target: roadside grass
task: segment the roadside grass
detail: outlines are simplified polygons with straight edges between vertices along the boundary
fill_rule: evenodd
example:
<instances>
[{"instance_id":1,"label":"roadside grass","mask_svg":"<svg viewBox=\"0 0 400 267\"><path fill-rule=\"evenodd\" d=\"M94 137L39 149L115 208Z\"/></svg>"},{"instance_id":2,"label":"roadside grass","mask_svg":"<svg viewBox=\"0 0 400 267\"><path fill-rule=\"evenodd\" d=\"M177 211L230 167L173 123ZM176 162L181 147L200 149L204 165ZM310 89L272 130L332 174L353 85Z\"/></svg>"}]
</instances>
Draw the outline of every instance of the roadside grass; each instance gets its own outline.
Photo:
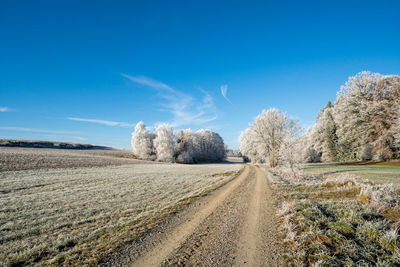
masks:
<instances>
[{"instance_id":1,"label":"roadside grass","mask_svg":"<svg viewBox=\"0 0 400 267\"><path fill-rule=\"evenodd\" d=\"M280 220L280 234L284 244L285 252L284 256L288 265L295 266L400 266L400 194L399 187L388 185L375 185L356 178L346 173L334 178L323 176L312 176L298 171L293 173L287 170L277 169L272 170L266 169L276 196L278 208L277 213Z\"/></svg>"},{"instance_id":2,"label":"roadside grass","mask_svg":"<svg viewBox=\"0 0 400 267\"><path fill-rule=\"evenodd\" d=\"M12 266L33 265L72 265L76 266L87 265L97 265L101 260L133 240L139 235L149 230L193 200L210 192L228 182L238 175L241 164L212 164L190 165L168 164L133 164L120 166L64 169L17 171L0 172L0 234L0 265Z\"/></svg>"},{"instance_id":3,"label":"roadside grass","mask_svg":"<svg viewBox=\"0 0 400 267\"><path fill-rule=\"evenodd\" d=\"M359 163L314 163L304 164L302 170L307 173L314 175L321 176L322 178L335 177L341 174L350 174L361 178L368 179L374 183L378 183L382 184L387 183L400 184L400 162L361 162Z\"/></svg>"}]
</instances>

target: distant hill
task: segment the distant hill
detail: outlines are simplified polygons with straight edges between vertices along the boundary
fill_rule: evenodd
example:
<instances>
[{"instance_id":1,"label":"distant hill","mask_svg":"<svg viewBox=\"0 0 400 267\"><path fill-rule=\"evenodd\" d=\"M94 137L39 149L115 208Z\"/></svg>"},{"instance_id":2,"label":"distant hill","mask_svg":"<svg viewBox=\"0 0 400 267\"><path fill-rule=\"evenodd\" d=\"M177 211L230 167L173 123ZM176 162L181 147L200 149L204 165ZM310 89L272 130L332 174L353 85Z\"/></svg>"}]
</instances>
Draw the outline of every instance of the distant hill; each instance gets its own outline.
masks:
<instances>
[{"instance_id":1,"label":"distant hill","mask_svg":"<svg viewBox=\"0 0 400 267\"><path fill-rule=\"evenodd\" d=\"M43 148L64 149L68 149L91 150L113 150L114 148L104 146L100 146L88 144L71 143L65 142L46 141L24 140L16 140L4 139L0 139L0 147L16 147L39 148Z\"/></svg>"}]
</instances>

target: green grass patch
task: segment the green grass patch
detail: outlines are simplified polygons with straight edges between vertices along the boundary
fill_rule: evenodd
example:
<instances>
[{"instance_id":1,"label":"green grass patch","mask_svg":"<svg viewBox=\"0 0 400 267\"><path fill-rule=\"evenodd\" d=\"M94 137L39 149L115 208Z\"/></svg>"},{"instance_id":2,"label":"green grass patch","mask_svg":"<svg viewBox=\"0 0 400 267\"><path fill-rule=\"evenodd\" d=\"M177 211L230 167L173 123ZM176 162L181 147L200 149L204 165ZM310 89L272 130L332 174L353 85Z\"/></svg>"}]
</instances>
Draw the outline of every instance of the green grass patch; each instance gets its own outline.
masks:
<instances>
[{"instance_id":1,"label":"green grass patch","mask_svg":"<svg viewBox=\"0 0 400 267\"><path fill-rule=\"evenodd\" d=\"M325 178L336 177L342 174L350 174L362 178L367 179L374 183L387 183L400 184L400 165L397 161L392 163L388 162L386 163L320 163L314 163L304 164L302 170L307 173Z\"/></svg>"}]
</instances>

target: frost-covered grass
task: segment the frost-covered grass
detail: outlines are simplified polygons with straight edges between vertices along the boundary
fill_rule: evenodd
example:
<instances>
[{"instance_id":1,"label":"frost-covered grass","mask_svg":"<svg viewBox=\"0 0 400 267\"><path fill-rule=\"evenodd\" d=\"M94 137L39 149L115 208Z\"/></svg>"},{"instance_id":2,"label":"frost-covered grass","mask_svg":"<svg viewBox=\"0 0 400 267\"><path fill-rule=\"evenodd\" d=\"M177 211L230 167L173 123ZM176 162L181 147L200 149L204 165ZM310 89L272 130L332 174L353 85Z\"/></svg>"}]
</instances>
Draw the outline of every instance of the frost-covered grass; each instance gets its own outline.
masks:
<instances>
[{"instance_id":1,"label":"frost-covered grass","mask_svg":"<svg viewBox=\"0 0 400 267\"><path fill-rule=\"evenodd\" d=\"M284 234L285 245L290 248L287 252L286 257L289 262L297 266L307 265L338 266L394 266L400 264L400 244L398 223L386 219L374 210L352 201L344 202L337 202L331 201L327 202L305 199L291 206L287 207L281 215L282 230Z\"/></svg>"},{"instance_id":2,"label":"frost-covered grass","mask_svg":"<svg viewBox=\"0 0 400 267\"><path fill-rule=\"evenodd\" d=\"M332 177L309 175L303 172L280 168L271 171L270 179L275 190L279 207L278 214L282 239L285 245L286 251L285 257L289 265L300 266L398 266L400 262L400 186L388 184L382 185L373 185L369 182L345 172Z\"/></svg>"},{"instance_id":3,"label":"frost-covered grass","mask_svg":"<svg viewBox=\"0 0 400 267\"><path fill-rule=\"evenodd\" d=\"M363 178L368 179L372 182L377 183L387 183L400 184L400 162L387 162L383 163L365 163L367 164L359 163L351 164L329 163L316 163L304 164L303 171L311 174L327 178L328 177L335 177L341 174L345 173L354 175Z\"/></svg>"},{"instance_id":4,"label":"frost-covered grass","mask_svg":"<svg viewBox=\"0 0 400 267\"><path fill-rule=\"evenodd\" d=\"M190 165L168 164L134 164L118 166L70 168L43 170L8 171L0 172L0 264L18 264L27 265L38 264L71 265L94 264L100 259L117 248L129 242L139 234L154 226L160 218L166 216L195 197L203 194L230 180L241 168L241 164L208 164Z\"/></svg>"},{"instance_id":5,"label":"frost-covered grass","mask_svg":"<svg viewBox=\"0 0 400 267\"><path fill-rule=\"evenodd\" d=\"M4 147L0 147L0 171L11 171L37 169L62 168L73 167L89 167L94 166L117 165L143 163L143 161L134 160L135 157L131 151L121 150L88 150L58 149L36 148Z\"/></svg>"}]
</instances>

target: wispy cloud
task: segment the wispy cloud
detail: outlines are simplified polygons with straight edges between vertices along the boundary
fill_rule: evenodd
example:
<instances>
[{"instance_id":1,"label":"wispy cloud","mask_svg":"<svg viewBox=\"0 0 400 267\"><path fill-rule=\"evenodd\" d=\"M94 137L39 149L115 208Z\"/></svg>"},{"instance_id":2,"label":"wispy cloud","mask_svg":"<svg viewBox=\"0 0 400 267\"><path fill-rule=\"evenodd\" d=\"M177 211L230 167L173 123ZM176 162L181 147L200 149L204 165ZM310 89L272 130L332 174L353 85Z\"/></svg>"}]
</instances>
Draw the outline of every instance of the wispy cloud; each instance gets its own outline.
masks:
<instances>
[{"instance_id":1,"label":"wispy cloud","mask_svg":"<svg viewBox=\"0 0 400 267\"><path fill-rule=\"evenodd\" d=\"M200 100L184 93L176 90L166 84L144 76L133 76L125 74L120 74L124 77L138 84L147 86L158 91L158 97L164 100L160 105L163 111L170 112L173 116L172 121L169 123L174 127L189 125L200 125L217 119L216 108L214 104L213 99L209 93L201 89L199 90L203 93L203 97Z\"/></svg>"},{"instance_id":2,"label":"wispy cloud","mask_svg":"<svg viewBox=\"0 0 400 267\"><path fill-rule=\"evenodd\" d=\"M9 112L13 110L7 107L0 107L0 112Z\"/></svg>"},{"instance_id":3,"label":"wispy cloud","mask_svg":"<svg viewBox=\"0 0 400 267\"><path fill-rule=\"evenodd\" d=\"M68 120L85 122L94 123L110 126L127 127L134 127L135 125L130 123L122 122L111 121L105 120L93 119L81 118L71 117L67 117Z\"/></svg>"},{"instance_id":4,"label":"wispy cloud","mask_svg":"<svg viewBox=\"0 0 400 267\"><path fill-rule=\"evenodd\" d=\"M231 104L232 104L232 103L227 96L228 86L229 85L223 85L220 87L222 96Z\"/></svg>"},{"instance_id":5,"label":"wispy cloud","mask_svg":"<svg viewBox=\"0 0 400 267\"><path fill-rule=\"evenodd\" d=\"M0 127L0 130L14 131L31 132L37 133L54 134L67 134L67 135L71 134L73 135L80 134L80 132L68 131L49 130L32 128L18 127Z\"/></svg>"},{"instance_id":6,"label":"wispy cloud","mask_svg":"<svg viewBox=\"0 0 400 267\"><path fill-rule=\"evenodd\" d=\"M171 91L173 92L176 91L169 86L159 81L152 79L148 77L142 76L134 76L123 73L121 73L122 76L136 83L146 86L156 89L161 89Z\"/></svg>"}]
</instances>

